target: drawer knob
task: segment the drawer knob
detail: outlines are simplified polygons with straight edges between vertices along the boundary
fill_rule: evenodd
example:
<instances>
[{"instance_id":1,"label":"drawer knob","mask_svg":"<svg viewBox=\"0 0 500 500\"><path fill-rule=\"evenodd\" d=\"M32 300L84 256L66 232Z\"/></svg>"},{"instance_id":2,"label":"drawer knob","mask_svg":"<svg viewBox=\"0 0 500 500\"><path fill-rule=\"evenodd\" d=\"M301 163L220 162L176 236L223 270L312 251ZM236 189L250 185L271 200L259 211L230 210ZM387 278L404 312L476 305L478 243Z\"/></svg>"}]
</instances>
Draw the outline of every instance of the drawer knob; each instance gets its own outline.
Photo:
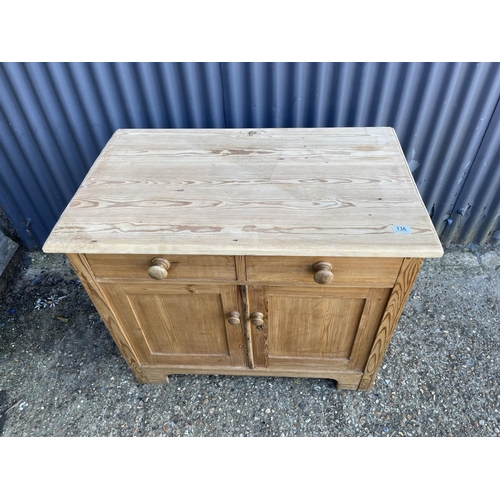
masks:
<instances>
[{"instance_id":1,"label":"drawer knob","mask_svg":"<svg viewBox=\"0 0 500 500\"><path fill-rule=\"evenodd\" d=\"M318 262L313 265L314 277L314 281L319 284L326 284L332 282L334 276L332 272L332 265L328 262Z\"/></svg>"},{"instance_id":2,"label":"drawer knob","mask_svg":"<svg viewBox=\"0 0 500 500\"><path fill-rule=\"evenodd\" d=\"M240 316L239 312L235 311L233 311L229 313L229 317L228 320L229 324L234 325L239 325L240 323Z\"/></svg>"},{"instance_id":3,"label":"drawer knob","mask_svg":"<svg viewBox=\"0 0 500 500\"><path fill-rule=\"evenodd\" d=\"M170 266L170 262L168 260L161 258L153 258L151 261L151 265L148 270L148 273L151 278L158 280L162 280L166 278L168 274L168 270Z\"/></svg>"},{"instance_id":4,"label":"drawer knob","mask_svg":"<svg viewBox=\"0 0 500 500\"><path fill-rule=\"evenodd\" d=\"M264 320L263 319L264 315L260 312L255 312L251 314L250 318L251 322L253 325L258 327L263 325L264 324Z\"/></svg>"}]
</instances>

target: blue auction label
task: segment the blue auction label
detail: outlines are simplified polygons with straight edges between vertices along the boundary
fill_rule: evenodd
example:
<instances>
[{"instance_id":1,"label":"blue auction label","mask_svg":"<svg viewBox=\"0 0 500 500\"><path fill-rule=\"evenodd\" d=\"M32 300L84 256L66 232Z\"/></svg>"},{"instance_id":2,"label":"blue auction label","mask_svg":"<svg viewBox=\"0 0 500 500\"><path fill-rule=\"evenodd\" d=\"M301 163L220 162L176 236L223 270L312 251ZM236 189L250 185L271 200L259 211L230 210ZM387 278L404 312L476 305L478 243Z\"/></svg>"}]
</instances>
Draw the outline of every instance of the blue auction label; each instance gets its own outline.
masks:
<instances>
[{"instance_id":1,"label":"blue auction label","mask_svg":"<svg viewBox=\"0 0 500 500\"><path fill-rule=\"evenodd\" d=\"M393 232L397 234L411 234L411 230L409 226L399 225L393 225Z\"/></svg>"}]
</instances>

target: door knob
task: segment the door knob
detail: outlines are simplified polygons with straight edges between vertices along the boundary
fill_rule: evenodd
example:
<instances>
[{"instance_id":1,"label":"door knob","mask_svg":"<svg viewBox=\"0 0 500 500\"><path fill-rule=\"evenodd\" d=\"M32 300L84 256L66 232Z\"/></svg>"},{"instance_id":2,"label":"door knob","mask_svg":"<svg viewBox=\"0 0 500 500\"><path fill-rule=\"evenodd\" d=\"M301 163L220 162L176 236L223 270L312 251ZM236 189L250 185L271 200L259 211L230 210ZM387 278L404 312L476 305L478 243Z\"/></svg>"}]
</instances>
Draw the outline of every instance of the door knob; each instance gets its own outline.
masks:
<instances>
[{"instance_id":1,"label":"door knob","mask_svg":"<svg viewBox=\"0 0 500 500\"><path fill-rule=\"evenodd\" d=\"M228 322L232 325L239 325L240 323L240 316L239 312L235 311L233 311L229 313Z\"/></svg>"},{"instance_id":2,"label":"door knob","mask_svg":"<svg viewBox=\"0 0 500 500\"><path fill-rule=\"evenodd\" d=\"M260 312L255 312L251 314L250 317L251 322L253 325L258 327L263 325L264 324L264 320L263 319L264 315Z\"/></svg>"},{"instance_id":3,"label":"door knob","mask_svg":"<svg viewBox=\"0 0 500 500\"><path fill-rule=\"evenodd\" d=\"M314 277L314 281L319 284L326 284L332 282L334 276L332 272L332 265L328 262L318 262L313 265Z\"/></svg>"},{"instance_id":4,"label":"door knob","mask_svg":"<svg viewBox=\"0 0 500 500\"><path fill-rule=\"evenodd\" d=\"M166 278L168 274L168 270L170 266L170 262L168 260L161 258L153 258L151 261L151 265L148 270L148 273L151 278L158 280L162 280Z\"/></svg>"}]
</instances>

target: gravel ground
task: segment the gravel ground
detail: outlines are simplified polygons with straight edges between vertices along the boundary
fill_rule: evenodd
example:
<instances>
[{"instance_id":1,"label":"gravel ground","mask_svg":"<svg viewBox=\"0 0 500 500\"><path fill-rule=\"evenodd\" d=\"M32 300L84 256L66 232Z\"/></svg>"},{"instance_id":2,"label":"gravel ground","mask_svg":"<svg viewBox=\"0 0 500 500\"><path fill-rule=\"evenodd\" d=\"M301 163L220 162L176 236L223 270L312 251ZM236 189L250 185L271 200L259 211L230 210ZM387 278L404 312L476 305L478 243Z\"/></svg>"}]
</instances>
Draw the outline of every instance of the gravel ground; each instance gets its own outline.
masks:
<instances>
[{"instance_id":1,"label":"gravel ground","mask_svg":"<svg viewBox=\"0 0 500 500\"><path fill-rule=\"evenodd\" d=\"M169 385L141 385L136 382L87 296L64 256L22 251L18 266L0 300L0 435L13 436L498 436L500 432L500 249L471 246L447 249L443 258L425 261L372 390L366 393L336 390L334 381L319 379L171 375Z\"/></svg>"}]
</instances>

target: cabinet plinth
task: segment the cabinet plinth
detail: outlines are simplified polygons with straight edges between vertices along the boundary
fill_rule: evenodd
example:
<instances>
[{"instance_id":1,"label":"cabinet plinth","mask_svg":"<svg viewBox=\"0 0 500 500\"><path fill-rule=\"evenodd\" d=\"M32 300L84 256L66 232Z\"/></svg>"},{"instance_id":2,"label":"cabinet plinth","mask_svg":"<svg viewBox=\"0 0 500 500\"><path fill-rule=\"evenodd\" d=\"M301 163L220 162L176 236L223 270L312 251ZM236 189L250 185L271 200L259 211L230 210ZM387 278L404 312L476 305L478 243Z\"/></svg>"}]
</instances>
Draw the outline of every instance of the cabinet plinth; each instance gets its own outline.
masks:
<instances>
[{"instance_id":1,"label":"cabinet plinth","mask_svg":"<svg viewBox=\"0 0 500 500\"><path fill-rule=\"evenodd\" d=\"M142 383L165 383L169 374L214 374L332 378L340 389L370 390L424 257L441 257L442 248L415 185L392 128L321 129L120 130L111 138L45 243L44 252L65 252L135 376ZM398 224L409 227L405 235L393 230Z\"/></svg>"}]
</instances>

